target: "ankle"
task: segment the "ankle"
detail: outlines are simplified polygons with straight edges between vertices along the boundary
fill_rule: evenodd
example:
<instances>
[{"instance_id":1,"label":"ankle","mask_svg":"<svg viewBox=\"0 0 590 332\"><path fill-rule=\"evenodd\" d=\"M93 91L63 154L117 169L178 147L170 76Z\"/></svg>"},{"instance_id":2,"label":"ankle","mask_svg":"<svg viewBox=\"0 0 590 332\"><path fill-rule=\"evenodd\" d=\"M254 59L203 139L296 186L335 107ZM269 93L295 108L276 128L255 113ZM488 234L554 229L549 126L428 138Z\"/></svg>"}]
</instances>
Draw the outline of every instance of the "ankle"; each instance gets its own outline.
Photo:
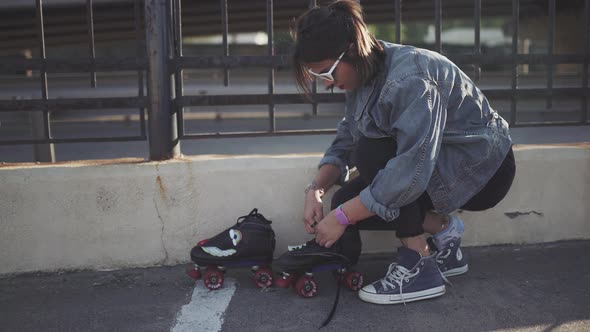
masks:
<instances>
[{"instance_id":1,"label":"ankle","mask_svg":"<svg viewBox=\"0 0 590 332\"><path fill-rule=\"evenodd\" d=\"M425 219L423 223L423 227L424 231L430 234L434 235L443 231L448 228L450 223L450 219L448 215L443 215L432 212L426 212Z\"/></svg>"},{"instance_id":2,"label":"ankle","mask_svg":"<svg viewBox=\"0 0 590 332\"><path fill-rule=\"evenodd\" d=\"M426 257L430 255L429 247L425 237L424 234L422 234L417 236L404 238L400 238L401 243L406 247L419 253L422 257Z\"/></svg>"},{"instance_id":3,"label":"ankle","mask_svg":"<svg viewBox=\"0 0 590 332\"><path fill-rule=\"evenodd\" d=\"M439 230L436 234L442 233L449 227L450 223L450 217L449 215L445 215L443 216L442 217L442 221L441 226Z\"/></svg>"}]
</instances>

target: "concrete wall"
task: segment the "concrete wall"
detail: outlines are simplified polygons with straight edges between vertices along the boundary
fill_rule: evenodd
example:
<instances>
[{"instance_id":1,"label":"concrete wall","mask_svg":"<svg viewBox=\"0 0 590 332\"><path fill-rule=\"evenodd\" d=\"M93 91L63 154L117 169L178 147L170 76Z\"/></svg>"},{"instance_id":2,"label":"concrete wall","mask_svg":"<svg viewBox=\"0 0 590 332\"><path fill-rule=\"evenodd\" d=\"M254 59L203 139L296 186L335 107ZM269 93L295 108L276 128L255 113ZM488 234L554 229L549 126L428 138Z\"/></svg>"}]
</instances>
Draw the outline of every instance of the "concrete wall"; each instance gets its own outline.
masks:
<instances>
[{"instance_id":1,"label":"concrete wall","mask_svg":"<svg viewBox=\"0 0 590 332\"><path fill-rule=\"evenodd\" d=\"M277 255L284 251L288 244L299 244L309 239L301 226L304 187L313 176L320 155L283 155L231 157L206 156L163 162L135 162L131 161L6 166L0 167L0 274L68 269L112 269L189 262L189 249L199 240L212 236L235 222L237 217L246 214L254 207L272 220L277 237ZM482 213L461 212L466 224L465 246L511 243L527 243L590 238L590 145L570 145L566 146L516 146L517 175L512 189L507 198L496 208ZM397 244L393 232L374 232L363 232L364 252L392 252Z\"/></svg>"}]
</instances>

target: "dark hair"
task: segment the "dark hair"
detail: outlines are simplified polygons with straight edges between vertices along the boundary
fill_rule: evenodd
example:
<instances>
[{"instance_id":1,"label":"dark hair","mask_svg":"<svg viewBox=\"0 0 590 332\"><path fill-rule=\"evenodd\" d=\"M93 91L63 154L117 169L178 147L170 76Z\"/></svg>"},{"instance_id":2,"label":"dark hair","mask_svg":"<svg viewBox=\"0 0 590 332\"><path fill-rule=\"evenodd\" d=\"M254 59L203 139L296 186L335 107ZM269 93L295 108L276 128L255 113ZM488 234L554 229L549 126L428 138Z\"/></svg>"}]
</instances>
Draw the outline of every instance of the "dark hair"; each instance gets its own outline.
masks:
<instances>
[{"instance_id":1,"label":"dark hair","mask_svg":"<svg viewBox=\"0 0 590 332\"><path fill-rule=\"evenodd\" d=\"M304 64L332 58L336 59L343 51L347 51L342 60L353 65L359 74L361 84L366 84L374 77L383 61L385 56L383 46L370 34L364 21L361 6L354 0L338 0L325 7L313 7L300 16L295 22L292 32L295 42L295 49L293 57L294 73L298 87L309 98L311 92L309 84L313 79L307 70Z\"/></svg>"}]
</instances>

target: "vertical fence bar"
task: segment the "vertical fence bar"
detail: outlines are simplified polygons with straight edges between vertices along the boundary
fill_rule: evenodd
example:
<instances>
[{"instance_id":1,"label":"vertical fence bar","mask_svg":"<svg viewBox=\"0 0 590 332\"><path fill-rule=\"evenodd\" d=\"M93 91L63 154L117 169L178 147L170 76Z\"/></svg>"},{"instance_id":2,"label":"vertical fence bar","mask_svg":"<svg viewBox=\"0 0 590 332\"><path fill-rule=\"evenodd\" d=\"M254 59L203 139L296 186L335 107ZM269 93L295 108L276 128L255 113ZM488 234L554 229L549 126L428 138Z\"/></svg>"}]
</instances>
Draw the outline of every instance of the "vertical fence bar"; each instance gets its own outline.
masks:
<instances>
[{"instance_id":1,"label":"vertical fence bar","mask_svg":"<svg viewBox=\"0 0 590 332\"><path fill-rule=\"evenodd\" d=\"M150 102L148 123L149 129L150 160L163 160L180 156L180 149L177 134L175 115L171 111L171 76L168 69L169 51L170 8L168 0L145 0L145 25L147 54L149 54L148 81L148 93Z\"/></svg>"},{"instance_id":2,"label":"vertical fence bar","mask_svg":"<svg viewBox=\"0 0 590 332\"><path fill-rule=\"evenodd\" d=\"M590 55L590 0L585 0L584 17L584 39L585 43L584 50L584 58L582 78L582 86L584 89L584 93L582 97L582 102L581 123L587 123L590 117L590 115L588 112L588 74L589 66L588 59Z\"/></svg>"},{"instance_id":3,"label":"vertical fence bar","mask_svg":"<svg viewBox=\"0 0 590 332\"><path fill-rule=\"evenodd\" d=\"M395 12L396 32L395 36L396 42L397 44L401 44L401 28L402 30L401 19L402 15L401 10L401 0L395 0Z\"/></svg>"},{"instance_id":4,"label":"vertical fence bar","mask_svg":"<svg viewBox=\"0 0 590 332\"><path fill-rule=\"evenodd\" d=\"M86 5L87 17L88 31L89 53L91 66L90 83L92 88L96 88L96 84L95 57L95 42L94 29L93 6L93 0L87 0Z\"/></svg>"},{"instance_id":5,"label":"vertical fence bar","mask_svg":"<svg viewBox=\"0 0 590 332\"><path fill-rule=\"evenodd\" d=\"M224 56L229 56L228 35L228 13L227 0L221 0L221 12L222 18L223 34L222 38L223 48L223 52ZM226 66L224 69L224 86L229 86L229 71Z\"/></svg>"},{"instance_id":6,"label":"vertical fence bar","mask_svg":"<svg viewBox=\"0 0 590 332\"><path fill-rule=\"evenodd\" d=\"M175 61L181 58L183 54L182 32L181 9L181 0L174 0L174 6L173 10L174 16L173 23L174 21L174 59ZM183 97L183 69L176 66L174 80L175 78L175 98ZM177 126L179 134L179 139L184 136L184 121L183 117L185 108L176 106L175 107L177 118Z\"/></svg>"},{"instance_id":7,"label":"vertical fence bar","mask_svg":"<svg viewBox=\"0 0 590 332\"><path fill-rule=\"evenodd\" d=\"M138 62L145 57L145 52L146 48L143 44L141 33L141 0L134 0L134 8L135 16L134 20L135 24L136 40L136 58ZM138 97L144 97L144 70L139 68L137 72L138 82ZM145 115L145 109L141 107L139 108L140 126L141 137L144 138L146 137Z\"/></svg>"},{"instance_id":8,"label":"vertical fence bar","mask_svg":"<svg viewBox=\"0 0 590 332\"><path fill-rule=\"evenodd\" d=\"M546 103L546 107L549 109L552 109L554 77L555 66L554 62L555 40L556 18L556 5L555 0L549 0L549 15L548 48L548 57L549 61L547 64L547 85L548 91Z\"/></svg>"},{"instance_id":9,"label":"vertical fence bar","mask_svg":"<svg viewBox=\"0 0 590 332\"><path fill-rule=\"evenodd\" d=\"M475 11L474 16L475 20L474 25L474 31L475 35L474 37L475 41L474 46L474 52L479 59L481 55L481 42L480 38L481 34L481 0L475 0ZM481 74L481 67L479 62L474 65L474 75L475 81L479 81Z\"/></svg>"},{"instance_id":10,"label":"vertical fence bar","mask_svg":"<svg viewBox=\"0 0 590 332\"><path fill-rule=\"evenodd\" d=\"M46 67L46 61L45 38L44 26L43 5L42 0L36 0L36 13L37 17L36 21L37 27L37 32L39 39L39 45L41 64L40 72L41 92L42 98L45 102L42 113L36 111L31 114L32 129L35 139L51 139L50 124L50 116L47 104L48 96L47 76ZM34 160L41 162L55 162L54 144L43 144L34 144Z\"/></svg>"},{"instance_id":11,"label":"vertical fence bar","mask_svg":"<svg viewBox=\"0 0 590 332\"><path fill-rule=\"evenodd\" d=\"M442 49L441 34L441 26L442 8L441 1L443 0L435 0L435 51L439 53L440 53Z\"/></svg>"},{"instance_id":12,"label":"vertical fence bar","mask_svg":"<svg viewBox=\"0 0 590 332\"><path fill-rule=\"evenodd\" d=\"M316 78L314 77L312 84L312 92L313 96L312 109L312 114L317 117L318 111L318 103L315 101L316 99L318 82ZM317 0L312 0L310 3L309 8L313 8L317 6Z\"/></svg>"},{"instance_id":13,"label":"vertical fence bar","mask_svg":"<svg viewBox=\"0 0 590 332\"><path fill-rule=\"evenodd\" d=\"M269 117L270 115L269 124L269 131L274 132L276 127L275 114L275 107L273 97L275 90L275 70L274 66L271 66L269 73L268 89L269 97ZM274 54L274 44L273 37L274 39L273 18L274 13L273 8L273 0L267 0L267 20L268 50L268 55L273 58Z\"/></svg>"},{"instance_id":14,"label":"vertical fence bar","mask_svg":"<svg viewBox=\"0 0 590 332\"><path fill-rule=\"evenodd\" d=\"M511 98L511 106L510 125L516 125L516 91L518 84L518 64L517 60L518 48L519 21L519 0L512 0L512 26L513 30L512 41L512 78L511 87L512 91Z\"/></svg>"}]
</instances>

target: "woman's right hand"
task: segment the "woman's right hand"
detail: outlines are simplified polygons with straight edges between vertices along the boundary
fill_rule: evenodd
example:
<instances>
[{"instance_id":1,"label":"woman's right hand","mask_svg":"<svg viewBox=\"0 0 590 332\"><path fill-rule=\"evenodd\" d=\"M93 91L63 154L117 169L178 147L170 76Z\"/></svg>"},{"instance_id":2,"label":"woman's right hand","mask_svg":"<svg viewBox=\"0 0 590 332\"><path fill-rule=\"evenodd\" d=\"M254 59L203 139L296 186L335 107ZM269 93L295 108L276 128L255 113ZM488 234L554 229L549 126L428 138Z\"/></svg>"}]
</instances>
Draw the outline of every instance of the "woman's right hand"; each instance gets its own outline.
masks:
<instances>
[{"instance_id":1,"label":"woman's right hand","mask_svg":"<svg viewBox=\"0 0 590 332\"><path fill-rule=\"evenodd\" d=\"M304 225L305 229L308 234L315 234L315 227L319 221L320 221L324 218L323 211L323 206L322 197L324 193L322 189L316 190L309 190L306 194L304 212Z\"/></svg>"}]
</instances>

